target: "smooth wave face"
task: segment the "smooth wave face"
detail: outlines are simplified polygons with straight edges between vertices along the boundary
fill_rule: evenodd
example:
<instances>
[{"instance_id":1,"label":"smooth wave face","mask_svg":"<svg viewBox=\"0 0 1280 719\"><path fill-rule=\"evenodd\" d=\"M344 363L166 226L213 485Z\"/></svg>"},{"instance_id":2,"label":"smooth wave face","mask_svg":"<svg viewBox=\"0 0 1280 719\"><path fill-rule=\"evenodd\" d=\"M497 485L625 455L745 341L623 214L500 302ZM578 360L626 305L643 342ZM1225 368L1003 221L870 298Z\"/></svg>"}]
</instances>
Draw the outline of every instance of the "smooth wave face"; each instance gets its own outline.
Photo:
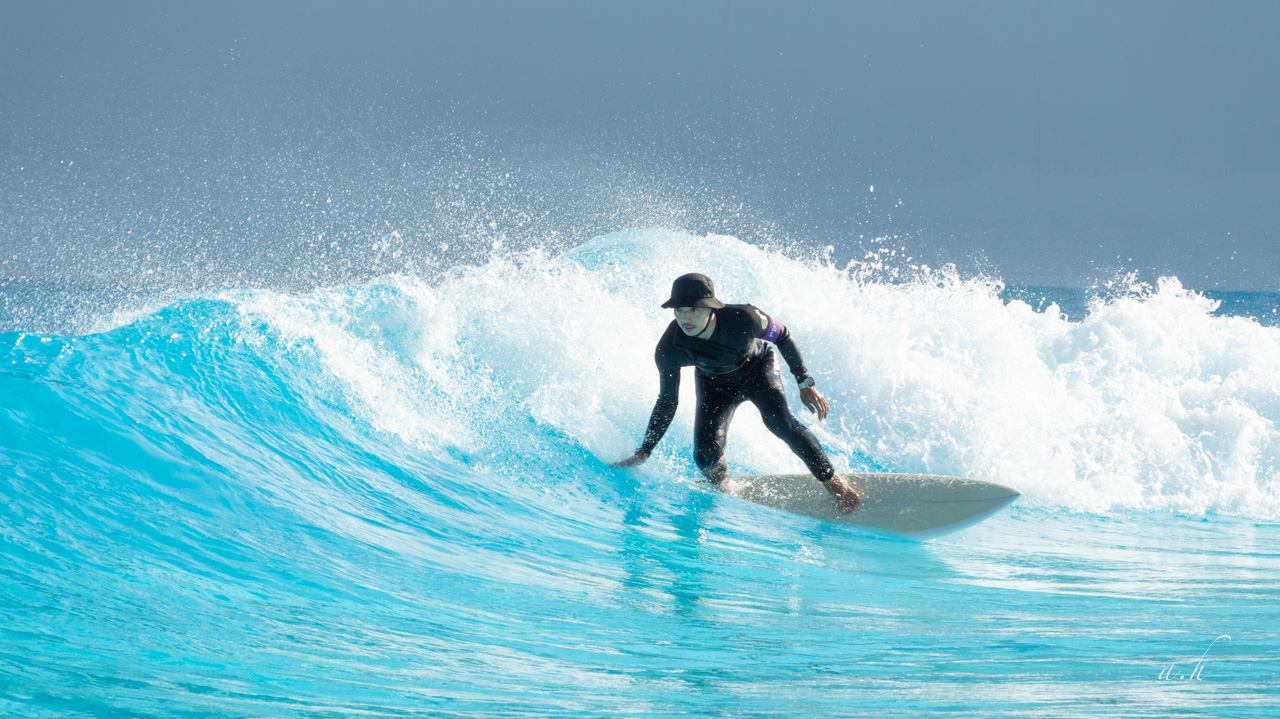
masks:
<instances>
[{"instance_id":1,"label":"smooth wave face","mask_svg":"<svg viewBox=\"0 0 1280 719\"><path fill-rule=\"evenodd\" d=\"M1094 303L1081 321L1000 299L1000 285L929 270L893 284L719 237L637 229L600 238L561 256L500 257L429 283L408 276L300 295L247 290L185 300L123 326L80 337L5 334L0 362L0 556L0 712L23 716L664 715L913 715L939 711L978 716L1092 715L1163 716L1174 710L1262 717L1273 693L1259 692L1276 642L1277 520L1280 515L1280 330L1246 318L1214 316L1212 302L1167 280L1151 291ZM839 468L954 474L1000 481L1024 492L1019 507L949 540L920 545L776 512L716 494L691 482L692 382L684 381L680 414L655 456L639 473L606 469L637 445L658 387L651 351L670 316L659 308L673 277L689 270L712 275L725 301L754 303L790 326L834 413L815 429ZM736 417L727 455L735 473L798 473L804 468L747 410ZM1195 658L1216 635L1236 637L1198 692L1156 679L1162 666Z\"/></svg>"}]
</instances>

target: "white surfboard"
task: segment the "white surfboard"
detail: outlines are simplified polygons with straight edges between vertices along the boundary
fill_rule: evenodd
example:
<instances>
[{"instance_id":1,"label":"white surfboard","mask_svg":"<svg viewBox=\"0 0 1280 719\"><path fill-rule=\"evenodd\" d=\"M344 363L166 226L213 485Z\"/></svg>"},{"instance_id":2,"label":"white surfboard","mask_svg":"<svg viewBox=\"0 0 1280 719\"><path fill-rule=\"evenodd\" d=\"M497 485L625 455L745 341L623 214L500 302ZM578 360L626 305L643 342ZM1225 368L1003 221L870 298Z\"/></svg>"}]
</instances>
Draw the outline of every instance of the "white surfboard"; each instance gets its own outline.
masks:
<instances>
[{"instance_id":1,"label":"white surfboard","mask_svg":"<svg viewBox=\"0 0 1280 719\"><path fill-rule=\"evenodd\" d=\"M726 481L723 489L731 495L767 506L824 520L855 524L916 539L926 539L954 532L980 522L1017 498L1020 493L1006 486L978 480L946 476L880 473L846 474L841 475L853 483L863 500L862 505L850 514L842 514L834 499L812 475L778 475L734 477Z\"/></svg>"}]
</instances>

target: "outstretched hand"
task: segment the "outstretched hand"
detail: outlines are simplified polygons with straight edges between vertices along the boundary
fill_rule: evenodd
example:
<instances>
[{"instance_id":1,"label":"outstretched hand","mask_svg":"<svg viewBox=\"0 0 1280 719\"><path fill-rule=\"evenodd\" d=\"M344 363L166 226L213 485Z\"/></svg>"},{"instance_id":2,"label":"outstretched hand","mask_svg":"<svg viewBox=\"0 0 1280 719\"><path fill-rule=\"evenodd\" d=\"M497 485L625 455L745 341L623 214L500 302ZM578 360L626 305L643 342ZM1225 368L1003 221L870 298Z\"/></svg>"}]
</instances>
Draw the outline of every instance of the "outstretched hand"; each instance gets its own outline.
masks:
<instances>
[{"instance_id":1,"label":"outstretched hand","mask_svg":"<svg viewBox=\"0 0 1280 719\"><path fill-rule=\"evenodd\" d=\"M608 465L612 468L624 468L629 467L643 463L649 457L649 453L637 451L633 456L626 459Z\"/></svg>"},{"instance_id":2,"label":"outstretched hand","mask_svg":"<svg viewBox=\"0 0 1280 719\"><path fill-rule=\"evenodd\" d=\"M812 413L817 413L819 421L825 420L829 412L829 406L826 400L821 393L813 387L800 389L801 400L805 407Z\"/></svg>"}]
</instances>

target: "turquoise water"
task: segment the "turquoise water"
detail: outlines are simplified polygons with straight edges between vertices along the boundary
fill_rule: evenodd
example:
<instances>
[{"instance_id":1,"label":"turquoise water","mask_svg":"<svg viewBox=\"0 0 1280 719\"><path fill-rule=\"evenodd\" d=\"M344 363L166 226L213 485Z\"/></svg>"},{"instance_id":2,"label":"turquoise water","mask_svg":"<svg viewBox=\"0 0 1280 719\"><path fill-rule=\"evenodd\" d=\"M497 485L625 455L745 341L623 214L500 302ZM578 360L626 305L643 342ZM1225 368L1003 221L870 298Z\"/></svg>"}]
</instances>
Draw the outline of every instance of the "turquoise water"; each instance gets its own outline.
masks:
<instances>
[{"instance_id":1,"label":"turquoise water","mask_svg":"<svg viewBox=\"0 0 1280 719\"><path fill-rule=\"evenodd\" d=\"M1280 331L1264 319L1280 296L1249 296L1238 312L1169 280L1098 299L1050 289L1020 300L999 283L927 269L884 283L859 269L810 264L728 238L639 229L596 239L564 255L503 256L430 282L405 275L299 295L250 289L206 295L109 319L82 336L0 335L0 714L25 717L176 716L672 716L1273 717L1278 709L1280 551ZM690 381L677 420L652 460L636 473L606 468L637 444L657 389L651 349L669 317L657 308L672 277L691 268L711 274L728 301L751 301L789 324L834 411L816 430L839 468L958 474L1003 482L1024 492L1013 508L960 533L921 544L792 516L716 494L692 482ZM747 410L736 419L728 453L733 472L797 472L799 465Z\"/></svg>"}]
</instances>

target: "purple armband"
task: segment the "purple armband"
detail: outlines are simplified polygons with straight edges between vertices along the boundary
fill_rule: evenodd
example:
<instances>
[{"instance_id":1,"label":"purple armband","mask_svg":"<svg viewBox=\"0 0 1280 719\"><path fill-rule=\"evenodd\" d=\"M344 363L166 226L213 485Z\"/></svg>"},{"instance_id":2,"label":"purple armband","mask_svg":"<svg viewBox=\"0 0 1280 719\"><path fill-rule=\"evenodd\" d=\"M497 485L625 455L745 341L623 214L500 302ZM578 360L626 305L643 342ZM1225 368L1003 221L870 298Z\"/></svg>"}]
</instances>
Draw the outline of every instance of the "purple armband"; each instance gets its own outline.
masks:
<instances>
[{"instance_id":1,"label":"purple armband","mask_svg":"<svg viewBox=\"0 0 1280 719\"><path fill-rule=\"evenodd\" d=\"M769 342L776 342L783 328L775 319L771 318L770 317L767 329L762 339Z\"/></svg>"}]
</instances>

